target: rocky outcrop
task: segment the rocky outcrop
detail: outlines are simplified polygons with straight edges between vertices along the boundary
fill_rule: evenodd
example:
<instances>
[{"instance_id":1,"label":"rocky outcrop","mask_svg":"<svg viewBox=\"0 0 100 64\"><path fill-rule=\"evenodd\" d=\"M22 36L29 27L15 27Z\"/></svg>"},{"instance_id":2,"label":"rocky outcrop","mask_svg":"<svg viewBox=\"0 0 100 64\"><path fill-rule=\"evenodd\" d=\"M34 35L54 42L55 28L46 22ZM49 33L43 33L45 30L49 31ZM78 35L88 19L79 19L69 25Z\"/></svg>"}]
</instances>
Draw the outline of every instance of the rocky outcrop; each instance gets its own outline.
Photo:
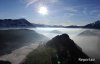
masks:
<instances>
[{"instance_id":1,"label":"rocky outcrop","mask_svg":"<svg viewBox=\"0 0 100 64\"><path fill-rule=\"evenodd\" d=\"M63 35L59 35L55 37L51 40L47 42L46 46L49 47L53 48L57 50L57 58L56 59L54 62L54 59L52 60L54 63L51 63L54 64L58 64L58 63L55 63L56 62L55 61L56 61L60 63L59 64L95 64L93 61L88 61L82 62L84 61L80 61L80 59L89 59L89 58L82 50L78 45L74 43L74 41L70 39L70 37L66 34L61 34Z\"/></svg>"},{"instance_id":2,"label":"rocky outcrop","mask_svg":"<svg viewBox=\"0 0 100 64\"><path fill-rule=\"evenodd\" d=\"M55 37L46 43L47 44L41 45L34 50L30 53L28 54L26 58L21 64L95 64L94 61L91 61L91 58L84 53L80 47L76 44L75 43L74 41L70 39L70 37L66 34L61 34L63 35L59 35Z\"/></svg>"}]
</instances>

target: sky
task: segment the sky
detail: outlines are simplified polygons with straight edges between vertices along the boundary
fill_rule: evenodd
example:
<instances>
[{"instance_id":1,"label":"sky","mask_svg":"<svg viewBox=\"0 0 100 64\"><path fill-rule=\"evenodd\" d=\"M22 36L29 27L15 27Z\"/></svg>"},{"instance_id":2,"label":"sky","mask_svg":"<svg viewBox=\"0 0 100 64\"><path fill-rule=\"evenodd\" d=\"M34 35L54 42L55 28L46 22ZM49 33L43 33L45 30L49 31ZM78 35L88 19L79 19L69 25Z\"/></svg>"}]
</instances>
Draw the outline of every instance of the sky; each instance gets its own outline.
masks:
<instances>
[{"instance_id":1,"label":"sky","mask_svg":"<svg viewBox=\"0 0 100 64\"><path fill-rule=\"evenodd\" d=\"M94 22L98 20L100 20L100 0L0 0L0 19L15 19L24 18L28 20L29 22L34 23L44 24L53 25L84 25ZM46 7L46 8L48 12L48 14L46 15L41 14L38 12L40 8L41 7Z\"/></svg>"}]
</instances>

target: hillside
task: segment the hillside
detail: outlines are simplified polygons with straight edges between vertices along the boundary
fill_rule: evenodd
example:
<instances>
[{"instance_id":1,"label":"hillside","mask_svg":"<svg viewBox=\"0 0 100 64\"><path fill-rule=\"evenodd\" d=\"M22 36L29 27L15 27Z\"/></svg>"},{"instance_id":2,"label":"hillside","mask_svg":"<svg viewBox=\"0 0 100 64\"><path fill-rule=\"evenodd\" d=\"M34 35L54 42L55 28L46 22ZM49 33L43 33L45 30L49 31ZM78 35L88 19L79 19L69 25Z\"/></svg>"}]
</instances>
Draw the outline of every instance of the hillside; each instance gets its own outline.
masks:
<instances>
[{"instance_id":1,"label":"hillside","mask_svg":"<svg viewBox=\"0 0 100 64\"><path fill-rule=\"evenodd\" d=\"M46 37L32 30L22 29L19 29L15 30L0 30L0 55L1 55L5 54L10 53L14 50L24 46L27 45L29 45L36 42L41 42L45 40L46 39L48 39Z\"/></svg>"}]
</instances>

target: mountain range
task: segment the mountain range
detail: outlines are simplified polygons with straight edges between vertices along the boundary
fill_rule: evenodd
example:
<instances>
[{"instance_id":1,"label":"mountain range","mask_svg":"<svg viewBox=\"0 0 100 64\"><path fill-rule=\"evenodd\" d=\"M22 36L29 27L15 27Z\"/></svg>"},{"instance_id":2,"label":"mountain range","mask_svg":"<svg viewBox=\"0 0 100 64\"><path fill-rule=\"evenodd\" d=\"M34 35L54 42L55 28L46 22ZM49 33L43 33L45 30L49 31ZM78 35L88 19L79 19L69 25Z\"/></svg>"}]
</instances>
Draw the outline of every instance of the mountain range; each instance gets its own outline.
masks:
<instances>
[{"instance_id":1,"label":"mountain range","mask_svg":"<svg viewBox=\"0 0 100 64\"><path fill-rule=\"evenodd\" d=\"M100 20L97 21L86 25L82 28L89 28L100 29Z\"/></svg>"},{"instance_id":2,"label":"mountain range","mask_svg":"<svg viewBox=\"0 0 100 64\"><path fill-rule=\"evenodd\" d=\"M96 29L100 29L100 20L94 22L93 23L87 24L83 26L72 25L66 26L60 25L56 25L50 26L52 25L39 24L34 24L34 23L32 24L36 27L45 27L58 28L89 28Z\"/></svg>"},{"instance_id":3,"label":"mountain range","mask_svg":"<svg viewBox=\"0 0 100 64\"><path fill-rule=\"evenodd\" d=\"M100 29L100 20L97 21L89 24L87 24L83 26L71 25L67 26L59 25L51 25L41 24L31 23L27 20L22 18L20 19L0 19L0 28L26 28L33 27L31 28L38 27L44 27L57 28L89 28L96 29Z\"/></svg>"},{"instance_id":4,"label":"mountain range","mask_svg":"<svg viewBox=\"0 0 100 64\"><path fill-rule=\"evenodd\" d=\"M23 18L19 19L0 19L0 28L26 28L33 27L31 28L38 27L45 27L58 28L80 28L82 26L77 26L73 25L69 26L57 25L51 25L41 24L31 23L27 20Z\"/></svg>"},{"instance_id":5,"label":"mountain range","mask_svg":"<svg viewBox=\"0 0 100 64\"><path fill-rule=\"evenodd\" d=\"M0 19L0 28L13 28L11 27L16 28L16 27L19 28L22 27L20 28L25 27L34 27L32 24L25 19Z\"/></svg>"}]
</instances>

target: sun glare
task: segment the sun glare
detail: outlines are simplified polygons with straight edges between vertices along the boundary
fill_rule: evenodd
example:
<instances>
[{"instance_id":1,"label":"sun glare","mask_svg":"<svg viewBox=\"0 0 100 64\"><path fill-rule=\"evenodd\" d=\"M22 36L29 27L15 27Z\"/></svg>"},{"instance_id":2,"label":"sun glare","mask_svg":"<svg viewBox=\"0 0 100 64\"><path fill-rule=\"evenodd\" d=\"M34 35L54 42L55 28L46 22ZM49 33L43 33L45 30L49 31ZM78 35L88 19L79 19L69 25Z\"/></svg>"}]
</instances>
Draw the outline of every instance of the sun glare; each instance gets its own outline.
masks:
<instances>
[{"instance_id":1,"label":"sun glare","mask_svg":"<svg viewBox=\"0 0 100 64\"><path fill-rule=\"evenodd\" d=\"M47 15L48 13L48 9L45 7L39 7L38 13L42 14L43 15Z\"/></svg>"}]
</instances>

